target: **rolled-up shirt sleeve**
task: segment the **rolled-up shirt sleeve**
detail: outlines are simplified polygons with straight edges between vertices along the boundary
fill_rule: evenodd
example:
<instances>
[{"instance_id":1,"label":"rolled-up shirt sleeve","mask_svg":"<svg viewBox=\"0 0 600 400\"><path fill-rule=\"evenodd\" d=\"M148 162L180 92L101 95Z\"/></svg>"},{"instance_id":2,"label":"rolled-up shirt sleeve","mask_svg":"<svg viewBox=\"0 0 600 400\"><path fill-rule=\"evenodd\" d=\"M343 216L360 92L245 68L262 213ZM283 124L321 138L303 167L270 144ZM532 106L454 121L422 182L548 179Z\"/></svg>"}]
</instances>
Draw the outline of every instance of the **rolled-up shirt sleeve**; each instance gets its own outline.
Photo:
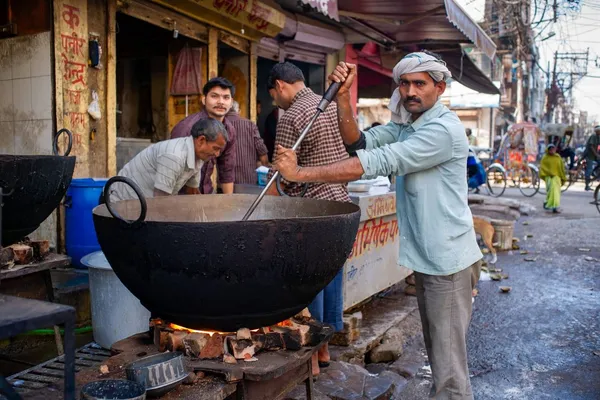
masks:
<instances>
[{"instance_id":1,"label":"rolled-up shirt sleeve","mask_svg":"<svg viewBox=\"0 0 600 400\"><path fill-rule=\"evenodd\" d=\"M377 148L389 144L397 143L398 141L402 126L394 122L391 122L385 125L381 125L362 132L365 136L366 146L366 150Z\"/></svg>"},{"instance_id":2,"label":"rolled-up shirt sleeve","mask_svg":"<svg viewBox=\"0 0 600 400\"><path fill-rule=\"evenodd\" d=\"M431 123L423 126L416 131L405 140L401 142L390 142L394 133L387 131L371 137L371 148L369 142L367 138L367 150L357 150L357 155L365 172L362 178L367 179L383 176L396 175L401 176L434 167L449 160L453 154L453 143L451 135L445 127L438 123Z\"/></svg>"},{"instance_id":3,"label":"rolled-up shirt sleeve","mask_svg":"<svg viewBox=\"0 0 600 400\"><path fill-rule=\"evenodd\" d=\"M178 178L180 177L185 170L185 160L181 157L171 154L164 154L158 158L157 163L154 185L154 188L169 194L174 194Z\"/></svg>"}]
</instances>

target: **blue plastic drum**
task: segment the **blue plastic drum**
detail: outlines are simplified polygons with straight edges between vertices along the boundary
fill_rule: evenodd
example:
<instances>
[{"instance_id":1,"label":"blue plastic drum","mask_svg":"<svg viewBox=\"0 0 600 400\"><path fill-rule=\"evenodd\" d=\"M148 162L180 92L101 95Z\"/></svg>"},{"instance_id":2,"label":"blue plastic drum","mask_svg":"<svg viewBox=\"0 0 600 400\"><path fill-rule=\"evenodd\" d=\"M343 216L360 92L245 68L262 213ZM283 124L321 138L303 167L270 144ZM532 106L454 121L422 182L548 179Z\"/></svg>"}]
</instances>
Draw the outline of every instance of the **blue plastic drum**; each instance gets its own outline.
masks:
<instances>
[{"instance_id":1,"label":"blue plastic drum","mask_svg":"<svg viewBox=\"0 0 600 400\"><path fill-rule=\"evenodd\" d=\"M100 250L94 226L92 215L92 211L99 203L99 198L108 179L102 178L84 178L82 179L73 179L69 188L66 194L65 203L66 213L65 217L66 221L66 252L72 259L72 263L75 267L84 269L88 268L82 264L80 260L86 255Z\"/></svg>"}]
</instances>

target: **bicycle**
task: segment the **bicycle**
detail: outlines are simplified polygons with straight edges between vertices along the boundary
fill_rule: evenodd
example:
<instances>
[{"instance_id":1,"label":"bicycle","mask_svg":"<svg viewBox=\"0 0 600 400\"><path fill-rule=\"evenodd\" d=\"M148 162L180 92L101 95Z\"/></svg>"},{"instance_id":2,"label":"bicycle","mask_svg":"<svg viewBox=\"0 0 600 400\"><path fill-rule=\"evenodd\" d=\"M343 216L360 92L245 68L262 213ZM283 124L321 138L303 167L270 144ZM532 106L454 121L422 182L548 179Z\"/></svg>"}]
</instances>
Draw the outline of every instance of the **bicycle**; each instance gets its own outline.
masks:
<instances>
[{"instance_id":1,"label":"bicycle","mask_svg":"<svg viewBox=\"0 0 600 400\"><path fill-rule=\"evenodd\" d=\"M585 172L587 161L586 159L581 159L577 161L576 167L574 171L569 171L569 181L570 181L569 185L573 185L579 181L585 182ZM592 185L599 180L600 176L600 162L596 162L596 166L593 169L590 178L590 185Z\"/></svg>"},{"instance_id":2,"label":"bicycle","mask_svg":"<svg viewBox=\"0 0 600 400\"><path fill-rule=\"evenodd\" d=\"M479 160L485 171L485 185L487 193L492 197L499 197L503 195L506 189L507 183L506 172L503 166L499 163L495 162L490 164L491 158ZM479 151L489 153L492 149L479 149ZM469 187L470 191L474 191L477 193L478 188Z\"/></svg>"},{"instance_id":3,"label":"bicycle","mask_svg":"<svg viewBox=\"0 0 600 400\"><path fill-rule=\"evenodd\" d=\"M523 153L519 150L508 150L509 160L509 166L507 169L507 175L513 183L513 186L518 188L522 195L529 197L535 196L540 191L540 185L539 170L535 164L530 164L527 160L523 160Z\"/></svg>"},{"instance_id":4,"label":"bicycle","mask_svg":"<svg viewBox=\"0 0 600 400\"><path fill-rule=\"evenodd\" d=\"M593 204L595 204L598 211L600 214L600 185L598 185L595 190L594 193L594 200Z\"/></svg>"}]
</instances>

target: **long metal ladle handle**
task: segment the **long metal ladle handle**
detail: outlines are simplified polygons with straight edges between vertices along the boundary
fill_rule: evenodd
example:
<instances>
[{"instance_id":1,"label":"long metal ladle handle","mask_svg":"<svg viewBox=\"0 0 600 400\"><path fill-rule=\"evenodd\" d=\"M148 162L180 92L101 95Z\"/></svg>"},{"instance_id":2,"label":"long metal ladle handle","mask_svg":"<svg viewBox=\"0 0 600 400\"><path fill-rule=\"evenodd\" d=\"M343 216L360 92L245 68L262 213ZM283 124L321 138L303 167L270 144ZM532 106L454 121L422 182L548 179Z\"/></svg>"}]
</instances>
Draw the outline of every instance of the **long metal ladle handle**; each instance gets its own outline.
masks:
<instances>
[{"instance_id":1,"label":"long metal ladle handle","mask_svg":"<svg viewBox=\"0 0 600 400\"><path fill-rule=\"evenodd\" d=\"M292 148L293 152L297 149L310 130L315 121L321 113L323 113L336 95L342 83L337 82L333 82L327 90L318 106L316 112L303 130L300 136ZM264 197L271 186L276 180L280 171L276 171L271 178L261 193L253 203L242 219L242 221L247 221Z\"/></svg>"}]
</instances>

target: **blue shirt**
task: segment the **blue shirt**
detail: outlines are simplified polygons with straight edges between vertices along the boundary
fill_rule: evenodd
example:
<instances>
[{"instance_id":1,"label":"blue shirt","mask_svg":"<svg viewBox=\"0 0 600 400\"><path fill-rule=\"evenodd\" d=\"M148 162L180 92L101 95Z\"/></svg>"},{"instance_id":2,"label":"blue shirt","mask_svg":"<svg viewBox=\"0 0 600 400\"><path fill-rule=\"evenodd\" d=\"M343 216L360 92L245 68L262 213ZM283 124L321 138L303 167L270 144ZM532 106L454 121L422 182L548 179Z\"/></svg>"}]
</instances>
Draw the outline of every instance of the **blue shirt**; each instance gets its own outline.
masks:
<instances>
[{"instance_id":1,"label":"blue shirt","mask_svg":"<svg viewBox=\"0 0 600 400\"><path fill-rule=\"evenodd\" d=\"M467 170L468 143L464 131L464 127L456 114L439 102L413 123L399 124L394 122L373 128L365 132L366 150L356 151L365 172L363 180L379 176L396 175L396 193L398 224L401 237L400 243L399 264L418 272L431 275L451 275L470 266L482 258L474 230L472 216L468 203Z\"/></svg>"}]
</instances>

